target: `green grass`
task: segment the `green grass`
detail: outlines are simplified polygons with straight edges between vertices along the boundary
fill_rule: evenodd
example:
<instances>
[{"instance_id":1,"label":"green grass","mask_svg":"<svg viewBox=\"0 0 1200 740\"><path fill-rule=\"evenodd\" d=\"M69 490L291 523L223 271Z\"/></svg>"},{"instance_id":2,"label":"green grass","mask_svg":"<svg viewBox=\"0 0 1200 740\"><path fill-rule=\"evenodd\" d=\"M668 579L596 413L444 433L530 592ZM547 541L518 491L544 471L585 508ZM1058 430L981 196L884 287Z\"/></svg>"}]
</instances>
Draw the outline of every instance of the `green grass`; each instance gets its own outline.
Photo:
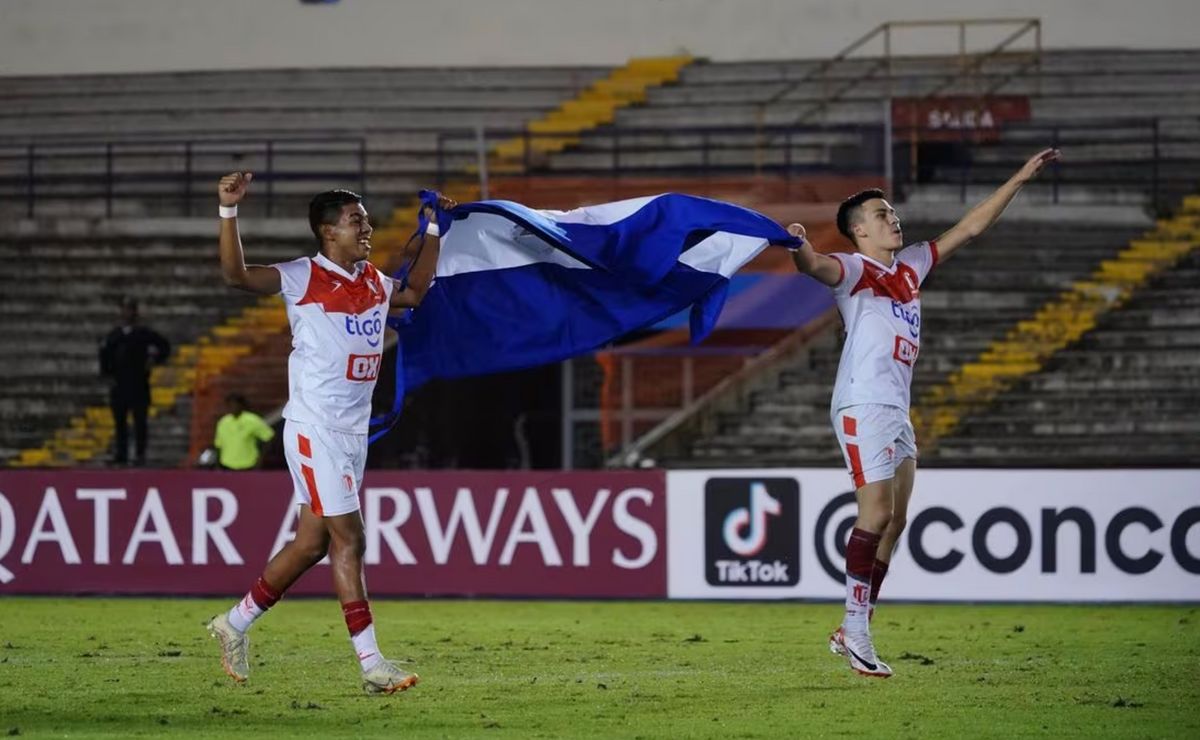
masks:
<instances>
[{"instance_id":1,"label":"green grass","mask_svg":"<svg viewBox=\"0 0 1200 740\"><path fill-rule=\"evenodd\" d=\"M247 686L233 686L219 668L216 644L201 627L227 600L0 598L0 734L93 736L320 737L718 737L722 738L809 737L965 738L970 737L1200 737L1200 611L1192 607L883 605L875 622L876 643L897 674L887 681L858 677L828 651L824 641L841 614L837 605L442 601L375 601L373 608L384 654L410 661L424 682L406 694L378 698L360 694L357 666L335 601L286 599L251 631L252 675Z\"/></svg>"}]
</instances>

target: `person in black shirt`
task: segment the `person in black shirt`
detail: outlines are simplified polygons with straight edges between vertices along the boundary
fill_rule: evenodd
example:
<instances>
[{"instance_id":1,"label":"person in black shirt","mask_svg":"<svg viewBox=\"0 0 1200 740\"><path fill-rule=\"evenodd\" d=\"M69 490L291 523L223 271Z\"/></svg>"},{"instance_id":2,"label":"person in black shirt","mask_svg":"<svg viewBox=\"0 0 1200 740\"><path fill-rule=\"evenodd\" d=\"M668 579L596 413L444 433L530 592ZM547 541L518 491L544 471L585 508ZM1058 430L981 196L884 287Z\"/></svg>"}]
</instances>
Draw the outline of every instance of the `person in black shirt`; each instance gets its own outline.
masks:
<instances>
[{"instance_id":1,"label":"person in black shirt","mask_svg":"<svg viewBox=\"0 0 1200 740\"><path fill-rule=\"evenodd\" d=\"M149 376L152 365L165 362L170 352L170 343L158 333L138 322L138 302L133 297L125 297L120 301L121 324L110 331L100 350L100 374L110 381L110 401L115 427L114 464L125 464L128 460L128 436L127 417L131 412L134 420L136 455L135 464L144 466L147 443L147 411L150 400Z\"/></svg>"}]
</instances>

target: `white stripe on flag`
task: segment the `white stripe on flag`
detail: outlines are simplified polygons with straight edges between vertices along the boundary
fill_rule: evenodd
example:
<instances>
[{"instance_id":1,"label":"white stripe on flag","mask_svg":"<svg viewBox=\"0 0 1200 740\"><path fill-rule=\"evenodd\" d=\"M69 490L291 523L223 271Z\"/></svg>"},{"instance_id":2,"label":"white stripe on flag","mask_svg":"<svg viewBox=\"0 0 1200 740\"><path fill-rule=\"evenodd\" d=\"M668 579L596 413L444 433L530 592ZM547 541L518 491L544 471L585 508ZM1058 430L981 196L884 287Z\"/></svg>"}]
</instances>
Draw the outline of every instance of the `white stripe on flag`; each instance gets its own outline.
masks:
<instances>
[{"instance_id":1,"label":"white stripe on flag","mask_svg":"<svg viewBox=\"0 0 1200 740\"><path fill-rule=\"evenodd\" d=\"M727 278L742 267L769 245L768 240L758 237L732 234L725 232L716 232L683 253L678 261L702 272L718 273Z\"/></svg>"},{"instance_id":2,"label":"white stripe on flag","mask_svg":"<svg viewBox=\"0 0 1200 740\"><path fill-rule=\"evenodd\" d=\"M586 206L566 211L539 211L552 220L561 223L575 223L597 225L606 225L615 223L629 217L661 195L656 195L613 202Z\"/></svg>"},{"instance_id":3,"label":"white stripe on flag","mask_svg":"<svg viewBox=\"0 0 1200 740\"><path fill-rule=\"evenodd\" d=\"M466 273L522 267L542 263L548 263L576 269L590 269L587 265L548 244L511 220L494 214L472 213L467 218L456 221L443 241L436 274L440 278Z\"/></svg>"}]
</instances>

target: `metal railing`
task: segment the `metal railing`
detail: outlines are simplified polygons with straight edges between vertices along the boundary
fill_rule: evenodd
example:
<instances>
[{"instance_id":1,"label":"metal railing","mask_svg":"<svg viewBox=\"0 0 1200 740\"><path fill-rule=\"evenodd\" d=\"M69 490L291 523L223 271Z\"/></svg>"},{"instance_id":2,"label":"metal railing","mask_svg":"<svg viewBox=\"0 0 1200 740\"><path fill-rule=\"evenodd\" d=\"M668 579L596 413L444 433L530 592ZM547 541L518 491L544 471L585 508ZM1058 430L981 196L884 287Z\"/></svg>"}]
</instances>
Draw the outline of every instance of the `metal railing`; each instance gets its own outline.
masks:
<instances>
[{"instance_id":1,"label":"metal railing","mask_svg":"<svg viewBox=\"0 0 1200 740\"><path fill-rule=\"evenodd\" d=\"M677 405L651 417L659 422L651 429L634 437L633 423L646 419L633 402L637 395L634 384L643 378L632 373L632 362L638 355L618 355L630 367L623 367L621 401L605 411L564 406L563 423L564 461L572 461L566 454L575 451L567 446L568 433L591 421L620 425L620 436L608 434L604 441L605 466L610 467L636 467L657 462L651 452L672 455L684 452L675 433L689 427L693 434L700 431L696 422L703 422L702 409L726 410L734 400L736 408L751 396L758 386L764 370L784 362L795 362L796 354L837 323L836 310L831 308L767 347L730 348L742 367L736 369L728 359L719 366L720 376L715 378L711 372L703 373L705 363L721 361L721 355L714 352L702 355L688 351L700 348L679 348L682 391ZM708 382L697 388L698 369ZM710 422L707 433L716 433Z\"/></svg>"},{"instance_id":2,"label":"metal railing","mask_svg":"<svg viewBox=\"0 0 1200 740\"><path fill-rule=\"evenodd\" d=\"M795 91L804 86L819 82L824 86L823 95L795 117L793 122L798 124L811 121L862 83L882 76L887 83L887 98L892 96L891 85L894 79L895 37L898 32L925 29L952 28L958 31L958 48L959 68L936 83L926 96L937 95L957 84L981 79L983 67L989 62L1016 54L1024 64L998 84L1003 85L1013 77L1034 68L1040 76L1041 62L1041 22L1039 18L986 19L974 19L885 22L849 44L836 54L759 103L758 122L762 125L770 107L785 101ZM1015 30L998 43L987 49L975 52L968 51L968 28L997 27L1012 26ZM848 78L833 75L838 68L852 61L870 62L866 69ZM878 57L851 57L877 39L883 42ZM1032 34L1034 49L1014 52L1011 47ZM976 92L981 95L991 94L981 89Z\"/></svg>"},{"instance_id":3,"label":"metal railing","mask_svg":"<svg viewBox=\"0 0 1200 740\"><path fill-rule=\"evenodd\" d=\"M81 141L66 143L30 143L19 146L0 146L0 193L11 202L23 202L25 217L36 218L39 202L54 200L73 202L91 200L103 202L103 216L114 217L119 201L160 200L175 201L178 215L192 216L195 198L210 195L215 180L233 169L254 170L262 196L255 200L263 205L267 216L274 216L278 186L291 182L312 183L332 181L367 189L367 147L365 139L296 137L255 140L240 138L165 139L146 142ZM335 166L314 166L313 159L335 162Z\"/></svg>"},{"instance_id":4,"label":"metal railing","mask_svg":"<svg viewBox=\"0 0 1200 740\"><path fill-rule=\"evenodd\" d=\"M619 178L647 174L698 176L745 173L744 159L763 159L753 127L705 127L666 130L611 127L591 133L554 167L530 145L519 162L498 162L490 152L495 143L514 138L547 143L560 137L512 129L486 130L482 150L476 129L404 132L427 137L428 146L370 145L365 137L213 138L32 143L0 146L0 202L20 206L24 217L69 213L84 200L96 203L94 216L140 215L121 205L153 202L160 215L193 216L219 176L235 169L254 171L258 187L253 205L269 216L281 214L281 199L326 187L347 187L385 199L405 199L420 187L476 178L494 160L497 176L606 176ZM779 130L779 142L765 171L787 177L812 172L882 171L882 126L797 126ZM664 167L635 161L646 156L673 158L674 164ZM845 141L838 148L820 142L831 135ZM51 211L49 202L66 202L68 208ZM807 158L792 157L806 147L810 154Z\"/></svg>"},{"instance_id":5,"label":"metal railing","mask_svg":"<svg viewBox=\"0 0 1200 740\"><path fill-rule=\"evenodd\" d=\"M990 95L1013 79L1032 69L1036 70L1036 80L1040 83L1042 49L1041 20L1036 18L1006 20L998 19L971 21L946 21L939 24L957 26L959 33L959 48L960 70L947 76L925 93L925 97L939 96L956 84L966 81L971 81L982 84L984 80L983 69L987 63L1005 57L1020 62L1019 66L989 88L977 87L976 94L982 97ZM970 54L966 50L966 38L967 26L1015 25L1016 29L1002 40L987 50ZM1033 48L1029 50L1012 50L1013 45L1030 35L1033 35Z\"/></svg>"},{"instance_id":6,"label":"metal railing","mask_svg":"<svg viewBox=\"0 0 1200 740\"><path fill-rule=\"evenodd\" d=\"M1200 189L1200 116L1171 116L1167 117L1119 119L1103 123L1013 124L1000 131L989 132L964 128L956 130L899 127L894 130L894 189L901 192L914 185L956 185L960 202L967 203L975 186L994 186L1003 182L1035 151L1045 146L1064 150L1064 161L1052 165L1033 187L1048 190L1050 204L1064 203L1068 188L1082 189L1088 203L1135 202L1141 193L1144 206L1155 215L1166 213L1183 195Z\"/></svg>"},{"instance_id":7,"label":"metal railing","mask_svg":"<svg viewBox=\"0 0 1200 740\"><path fill-rule=\"evenodd\" d=\"M764 149L760 128L753 125L662 129L608 126L586 134L567 153L538 156L536 142L548 144L557 137L511 130L466 131L428 131L428 145L405 147L375 145L360 137L166 140L142 143L100 142L0 146L0 201L30 217L38 217L47 201L94 201L101 216L119 215L122 204L151 201L166 215L192 216L219 176L233 169L253 169L260 186L255 205L269 215L280 215L282 199L304 197L320 187L353 187L380 200L408 198L417 187L478 179L483 171L504 179L684 177L763 176L786 179L816 174L882 174L894 169L894 184L900 193L913 184L957 184L965 201L971 186L994 183L1038 146L1057 146L1068 151L1065 161L1051 170L1052 202L1059 202L1067 185L1111 189L1092 194L1096 203L1120 189L1144 192L1149 207L1162 212L1180 193L1196 188L1200 161L1200 117L1169 116L1053 124L1017 123L988 128L952 127L865 125L824 126L802 125L769 128L773 142ZM494 143L515 137L526 139L523 156L514 161L494 156Z\"/></svg>"},{"instance_id":8,"label":"metal railing","mask_svg":"<svg viewBox=\"0 0 1200 740\"><path fill-rule=\"evenodd\" d=\"M564 469L582 466L599 466L613 449L631 449L635 441L648 431L692 406L698 397L708 392L718 378L736 373L769 348L764 346L715 346L650 347L612 347L594 354L605 376L596 398L587 398L596 388L596 382L579 384L576 379L577 363L571 360L561 362L562 382L561 450ZM652 400L645 397L647 389L654 392Z\"/></svg>"},{"instance_id":9,"label":"metal railing","mask_svg":"<svg viewBox=\"0 0 1200 740\"><path fill-rule=\"evenodd\" d=\"M499 176L529 177L597 175L613 177L671 174L702 176L754 172L788 177L811 172L882 173L885 157L883 124L847 124L843 125L800 125L771 127L727 126L655 128L608 125L587 133L581 140L579 134L540 134L525 130L484 132L483 150L488 153L489 170ZM478 132L450 131L438 136L436 155L436 182L440 184L465 174L472 177L477 173ZM492 143L511 139L522 139L521 156L514 160L495 157ZM577 140L567 152L540 153L538 144L550 145ZM777 142L764 154L760 137L765 129ZM805 159L797 156L801 150L820 153L818 157ZM659 163L644 161L655 156Z\"/></svg>"}]
</instances>

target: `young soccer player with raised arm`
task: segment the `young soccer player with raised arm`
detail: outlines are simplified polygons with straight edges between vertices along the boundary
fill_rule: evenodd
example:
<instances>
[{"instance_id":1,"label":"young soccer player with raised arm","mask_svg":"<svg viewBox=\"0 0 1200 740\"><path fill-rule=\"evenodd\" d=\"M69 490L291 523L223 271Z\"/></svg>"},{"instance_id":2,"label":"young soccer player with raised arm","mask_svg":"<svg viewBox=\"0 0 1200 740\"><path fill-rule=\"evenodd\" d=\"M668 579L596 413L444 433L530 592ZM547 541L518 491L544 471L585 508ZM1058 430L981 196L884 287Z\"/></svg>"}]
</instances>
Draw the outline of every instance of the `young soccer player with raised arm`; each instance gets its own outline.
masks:
<instances>
[{"instance_id":1,"label":"young soccer player with raised arm","mask_svg":"<svg viewBox=\"0 0 1200 740\"><path fill-rule=\"evenodd\" d=\"M1060 155L1051 148L1032 156L1010 179L937 239L905 246L898 216L881 190L866 190L844 200L837 213L837 230L855 245L855 253L821 255L808 242L792 252L797 268L832 288L847 332L831 401L831 421L856 490L858 514L846 548L846 596L844 620L830 638L830 650L847 658L852 669L867 676L888 677L893 672L875 653L869 624L895 545L904 527L915 477L917 450L909 413L912 372L920 347L920 286L934 267L993 225L1023 186ZM787 228L794 236L805 237L804 226L795 223Z\"/></svg>"},{"instance_id":2,"label":"young soccer player with raised arm","mask_svg":"<svg viewBox=\"0 0 1200 740\"><path fill-rule=\"evenodd\" d=\"M282 294L294 340L289 362L289 397L284 413L283 441L299 513L296 536L271 559L244 599L209 622L208 629L221 643L223 668L236 682L246 681L249 671L247 630L305 572L329 554L334 585L360 666L364 691L376 694L407 690L418 682L418 675L400 669L380 655L368 600L363 567L364 531L358 496L366 461L371 398L382 360L384 328L388 310L418 306L433 280L441 242L433 228L404 288L368 263L373 229L359 195L343 189L320 193L310 202L309 223L320 249L316 255L268 266L246 265L237 224L237 205L245 198L253 174L236 172L222 178L217 188L220 204L220 259L223 278L230 286L262 295ZM440 207L454 207L452 200L440 198Z\"/></svg>"}]
</instances>

